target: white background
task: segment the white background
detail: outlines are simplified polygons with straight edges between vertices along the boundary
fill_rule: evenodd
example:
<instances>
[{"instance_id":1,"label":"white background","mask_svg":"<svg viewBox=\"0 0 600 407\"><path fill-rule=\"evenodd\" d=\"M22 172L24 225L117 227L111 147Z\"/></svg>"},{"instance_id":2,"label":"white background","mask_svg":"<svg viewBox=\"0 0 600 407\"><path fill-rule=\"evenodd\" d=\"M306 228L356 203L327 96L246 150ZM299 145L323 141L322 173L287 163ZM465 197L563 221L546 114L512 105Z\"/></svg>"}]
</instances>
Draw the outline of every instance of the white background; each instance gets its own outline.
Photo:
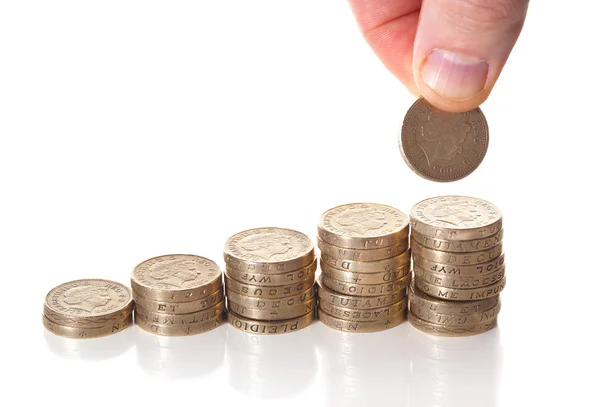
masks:
<instances>
[{"instance_id":1,"label":"white background","mask_svg":"<svg viewBox=\"0 0 600 407\"><path fill-rule=\"evenodd\" d=\"M595 2L534 1L523 33L490 99L481 107L488 118L491 139L488 154L480 168L464 181L439 185L419 178L406 167L397 148L397 130L414 99L383 66L364 42L344 1L20 1L0 2L0 252L2 256L2 397L11 403L42 402L46 405L205 405L219 403L269 406L386 404L402 406L591 405L596 397L598 356L597 285L598 277L598 103L598 7ZM317 217L330 207L349 202L383 202L406 212L420 199L443 194L466 194L496 203L504 215L507 280L498 330L473 338L442 340L419 333L407 324L381 334L345 336L317 324L302 332L272 338L249 337L226 326L208 334L179 339L160 339L135 329L102 340L67 341L45 332L41 322L42 303L47 290L67 280L91 277L113 279L127 284L132 267L151 256L172 253L195 253L223 264L221 251L227 237L251 227L278 226L296 229L315 237Z\"/></svg>"}]
</instances>

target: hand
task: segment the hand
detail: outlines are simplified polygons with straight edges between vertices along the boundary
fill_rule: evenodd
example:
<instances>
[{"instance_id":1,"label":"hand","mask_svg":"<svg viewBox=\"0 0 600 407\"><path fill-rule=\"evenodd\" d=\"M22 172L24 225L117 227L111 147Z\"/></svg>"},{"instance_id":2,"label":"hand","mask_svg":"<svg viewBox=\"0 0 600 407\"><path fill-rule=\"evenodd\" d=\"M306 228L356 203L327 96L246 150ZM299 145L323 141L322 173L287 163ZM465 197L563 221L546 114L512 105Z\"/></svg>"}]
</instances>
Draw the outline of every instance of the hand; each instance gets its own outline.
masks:
<instances>
[{"instance_id":1,"label":"hand","mask_svg":"<svg viewBox=\"0 0 600 407\"><path fill-rule=\"evenodd\" d=\"M487 99L521 31L527 11L528 0L349 0L359 25L367 41L384 64L414 95L421 95L439 109L456 112L474 109Z\"/></svg>"}]
</instances>

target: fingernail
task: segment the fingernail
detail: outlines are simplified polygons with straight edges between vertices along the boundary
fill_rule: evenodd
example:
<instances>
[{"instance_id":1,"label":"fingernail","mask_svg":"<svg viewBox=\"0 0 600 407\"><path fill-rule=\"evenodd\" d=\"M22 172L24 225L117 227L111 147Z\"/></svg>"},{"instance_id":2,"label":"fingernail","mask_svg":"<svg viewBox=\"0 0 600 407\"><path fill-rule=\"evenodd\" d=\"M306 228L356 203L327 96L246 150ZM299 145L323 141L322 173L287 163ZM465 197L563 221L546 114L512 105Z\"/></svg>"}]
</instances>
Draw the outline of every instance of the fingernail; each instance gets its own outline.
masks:
<instances>
[{"instance_id":1,"label":"fingernail","mask_svg":"<svg viewBox=\"0 0 600 407\"><path fill-rule=\"evenodd\" d=\"M455 100L465 100L472 97L484 89L488 75L489 65L486 61L460 54L444 50L434 49L427 57L421 68L421 75L424 82L436 93L445 98Z\"/></svg>"}]
</instances>

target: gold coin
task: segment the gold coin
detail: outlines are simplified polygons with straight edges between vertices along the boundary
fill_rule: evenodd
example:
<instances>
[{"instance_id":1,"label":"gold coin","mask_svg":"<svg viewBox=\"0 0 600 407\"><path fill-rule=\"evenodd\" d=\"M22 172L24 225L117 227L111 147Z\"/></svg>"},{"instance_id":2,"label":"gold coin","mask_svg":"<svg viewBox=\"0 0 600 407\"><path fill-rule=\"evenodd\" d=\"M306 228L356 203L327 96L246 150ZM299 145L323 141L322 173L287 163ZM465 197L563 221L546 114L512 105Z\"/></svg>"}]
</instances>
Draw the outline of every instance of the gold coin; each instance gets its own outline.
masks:
<instances>
[{"instance_id":1,"label":"gold coin","mask_svg":"<svg viewBox=\"0 0 600 407\"><path fill-rule=\"evenodd\" d=\"M408 302L408 298L405 298L397 302L388 306L374 309L356 309L339 307L327 302L322 302L318 305L320 309L329 315L343 320L364 322L373 321L389 318L399 313L404 312L407 308Z\"/></svg>"},{"instance_id":2,"label":"gold coin","mask_svg":"<svg viewBox=\"0 0 600 407\"><path fill-rule=\"evenodd\" d=\"M245 307L254 309L271 311L274 310L293 308L301 305L308 300L314 297L314 288L312 287L301 293L285 298L269 299L267 298L247 296L233 291L226 288L226 293L228 300Z\"/></svg>"},{"instance_id":3,"label":"gold coin","mask_svg":"<svg viewBox=\"0 0 600 407\"><path fill-rule=\"evenodd\" d=\"M471 314L455 315L450 315L433 312L423 307L419 307L411 303L410 312L424 321L443 326L455 326L472 325L486 323L497 318L501 308L501 302L494 306L494 307L486 311Z\"/></svg>"},{"instance_id":4,"label":"gold coin","mask_svg":"<svg viewBox=\"0 0 600 407\"><path fill-rule=\"evenodd\" d=\"M268 274L252 273L245 271L239 270L229 266L226 267L226 274L231 278L242 283L263 286L279 286L306 281L312 279L314 280L317 267L317 261L315 258L312 263L308 266L295 270L279 274Z\"/></svg>"},{"instance_id":5,"label":"gold coin","mask_svg":"<svg viewBox=\"0 0 600 407\"><path fill-rule=\"evenodd\" d=\"M412 326L419 330L429 334L440 336L455 337L469 336L479 334L487 331L493 328L497 325L497 318L480 324L476 324L460 326L446 326L434 324L421 319L409 312L408 315L408 319Z\"/></svg>"},{"instance_id":6,"label":"gold coin","mask_svg":"<svg viewBox=\"0 0 600 407\"><path fill-rule=\"evenodd\" d=\"M297 306L289 308L267 310L250 308L235 303L228 299L228 310L240 316L252 319L269 321L270 320L281 320L295 318L299 317L315 310L316 306L316 298L313 297Z\"/></svg>"},{"instance_id":7,"label":"gold coin","mask_svg":"<svg viewBox=\"0 0 600 407\"><path fill-rule=\"evenodd\" d=\"M187 302L208 296L217 291L222 284L222 274L217 264L206 258L194 255L182 254L173 254L155 257L138 264L134 269L131 276L131 283L133 291L149 300L171 302Z\"/></svg>"},{"instance_id":8,"label":"gold coin","mask_svg":"<svg viewBox=\"0 0 600 407\"><path fill-rule=\"evenodd\" d=\"M479 252L463 253L453 253L440 251L426 248L414 242L413 241L412 248L413 254L427 260L434 262L455 265L469 265L486 263L491 261L500 256L503 252L503 248L502 243L493 247Z\"/></svg>"},{"instance_id":9,"label":"gold coin","mask_svg":"<svg viewBox=\"0 0 600 407\"><path fill-rule=\"evenodd\" d=\"M151 312L137 305L135 309L135 314L136 318L146 319L149 322L161 325L185 325L198 323L213 319L225 311L225 303L223 300L211 307L201 311L184 314L164 314Z\"/></svg>"},{"instance_id":10,"label":"gold coin","mask_svg":"<svg viewBox=\"0 0 600 407\"><path fill-rule=\"evenodd\" d=\"M392 258L376 261L362 262L347 260L343 260L335 258L325 253L321 253L321 260L332 267L343 270L354 272L368 273L371 272L382 272L397 269L410 262L410 250L409 250L400 255Z\"/></svg>"},{"instance_id":11,"label":"gold coin","mask_svg":"<svg viewBox=\"0 0 600 407\"><path fill-rule=\"evenodd\" d=\"M226 289L230 290L243 295L264 298L284 298L299 294L313 287L314 283L314 279L281 286L262 286L246 284L241 283L234 280L225 275Z\"/></svg>"},{"instance_id":12,"label":"gold coin","mask_svg":"<svg viewBox=\"0 0 600 407\"><path fill-rule=\"evenodd\" d=\"M318 237L327 244L350 249L373 249L398 245L408 236L409 228L408 224L409 220L406 214L390 206L370 203L353 203L339 206L328 210L320 217L318 224Z\"/></svg>"},{"instance_id":13,"label":"gold coin","mask_svg":"<svg viewBox=\"0 0 600 407\"><path fill-rule=\"evenodd\" d=\"M365 297L351 296L335 293L323 285L320 276L317 281L319 302L320 303L326 302L339 307L357 309L367 309L380 308L391 305L401 300L406 297L406 290L402 290L386 295L374 297Z\"/></svg>"},{"instance_id":14,"label":"gold coin","mask_svg":"<svg viewBox=\"0 0 600 407\"><path fill-rule=\"evenodd\" d=\"M401 312L390 316L390 317L374 321L350 321L334 317L328 314L321 309L318 309L318 319L325 325L338 330L346 332L360 332L364 333L369 332L377 332L392 328L399 325L401 323L406 320L405 312Z\"/></svg>"},{"instance_id":15,"label":"gold coin","mask_svg":"<svg viewBox=\"0 0 600 407\"><path fill-rule=\"evenodd\" d=\"M422 246L432 249L446 252L465 253L476 252L491 248L502 243L503 235L503 230L502 230L492 236L481 239L467 240L448 240L440 239L426 235L413 231L411 234L411 240Z\"/></svg>"},{"instance_id":16,"label":"gold coin","mask_svg":"<svg viewBox=\"0 0 600 407\"><path fill-rule=\"evenodd\" d=\"M293 332L304 328L310 325L314 320L315 315L314 312L310 312L302 316L296 318L274 321L259 321L242 317L232 312L228 312L228 320L231 325L237 329L248 333L257 334L281 334Z\"/></svg>"},{"instance_id":17,"label":"gold coin","mask_svg":"<svg viewBox=\"0 0 600 407\"><path fill-rule=\"evenodd\" d=\"M347 295L369 297L375 297L390 294L405 289L410 283L412 275L408 274L400 279L388 283L378 284L372 284L368 285L364 284L350 283L333 279L325 275L321 276L321 283L326 287L335 292Z\"/></svg>"},{"instance_id":18,"label":"gold coin","mask_svg":"<svg viewBox=\"0 0 600 407\"><path fill-rule=\"evenodd\" d=\"M136 307L139 306L150 312L164 314L184 314L198 312L214 306L223 300L223 289L218 289L217 291L206 297L186 302L170 302L149 300L135 292L134 293Z\"/></svg>"},{"instance_id":19,"label":"gold coin","mask_svg":"<svg viewBox=\"0 0 600 407\"><path fill-rule=\"evenodd\" d=\"M409 274L411 270L409 262L399 268L387 271L376 273L369 273L351 272L337 269L321 261L320 266L323 275L338 280L352 283L369 284L380 284L387 283L398 280Z\"/></svg>"},{"instance_id":20,"label":"gold coin","mask_svg":"<svg viewBox=\"0 0 600 407\"><path fill-rule=\"evenodd\" d=\"M317 244L321 252L341 260L366 261L372 261L381 260L397 256L405 252L409 247L409 239L405 238L397 245L380 248L368 249L349 249L336 246L326 243L320 239L317 240Z\"/></svg>"},{"instance_id":21,"label":"gold coin","mask_svg":"<svg viewBox=\"0 0 600 407\"><path fill-rule=\"evenodd\" d=\"M473 265L454 265L435 262L427 260L417 255L413 255L413 263L428 272L443 275L462 276L462 277L483 275L491 273L503 267L505 263L505 255L503 254L493 260L485 263Z\"/></svg>"},{"instance_id":22,"label":"gold coin","mask_svg":"<svg viewBox=\"0 0 600 407\"><path fill-rule=\"evenodd\" d=\"M83 279L68 282L53 288L47 295L44 302L44 315L56 324L78 328L84 328L103 327L112 322L118 322L130 315L133 307L132 294L129 288L117 282L101 279Z\"/></svg>"},{"instance_id":23,"label":"gold coin","mask_svg":"<svg viewBox=\"0 0 600 407\"><path fill-rule=\"evenodd\" d=\"M436 286L429 283L415 276L415 286L426 294L435 297L452 301L470 301L484 299L490 297L497 296L504 288L506 281L506 277L504 277L499 281L489 286L473 289L454 289Z\"/></svg>"},{"instance_id":24,"label":"gold coin","mask_svg":"<svg viewBox=\"0 0 600 407\"><path fill-rule=\"evenodd\" d=\"M500 296L495 296L480 300L463 302L455 301L447 301L432 297L419 290L418 288L414 286L414 279L409 288L409 301L410 307L415 306L425 309L429 311L446 315L468 315L488 311L500 302Z\"/></svg>"},{"instance_id":25,"label":"gold coin","mask_svg":"<svg viewBox=\"0 0 600 407\"><path fill-rule=\"evenodd\" d=\"M76 328L78 327L65 326L57 324L45 317L42 318L45 328L57 335L69 338L95 338L110 335L124 330L132 324L132 318L131 313L127 318L121 321L115 321L103 327L89 328Z\"/></svg>"},{"instance_id":26,"label":"gold coin","mask_svg":"<svg viewBox=\"0 0 600 407\"><path fill-rule=\"evenodd\" d=\"M483 239L494 235L502 229L502 216L500 210L491 203L481 199L462 196L441 196L423 200L412 207L410 215L412 231L424 235L446 240L464 240Z\"/></svg>"},{"instance_id":27,"label":"gold coin","mask_svg":"<svg viewBox=\"0 0 600 407\"><path fill-rule=\"evenodd\" d=\"M444 275L428 272L415 265L414 268L415 276L431 284L447 288L466 289L477 288L489 286L497 282L503 278L505 274L505 266L491 273L482 275L461 277L450 275Z\"/></svg>"},{"instance_id":28,"label":"gold coin","mask_svg":"<svg viewBox=\"0 0 600 407\"><path fill-rule=\"evenodd\" d=\"M302 233L290 229L274 228L257 228L238 233L227 240L224 251L224 258L227 265L236 269L253 273L266 274L275 274L284 273L306 267L314 261L314 247L309 237Z\"/></svg>"},{"instance_id":29,"label":"gold coin","mask_svg":"<svg viewBox=\"0 0 600 407\"><path fill-rule=\"evenodd\" d=\"M146 331L157 335L166 336L186 336L200 334L213 330L222 324L225 318L225 313L221 313L214 318L210 320L202 322L179 325L168 325L158 324L146 319L137 317L134 319L137 326Z\"/></svg>"}]
</instances>

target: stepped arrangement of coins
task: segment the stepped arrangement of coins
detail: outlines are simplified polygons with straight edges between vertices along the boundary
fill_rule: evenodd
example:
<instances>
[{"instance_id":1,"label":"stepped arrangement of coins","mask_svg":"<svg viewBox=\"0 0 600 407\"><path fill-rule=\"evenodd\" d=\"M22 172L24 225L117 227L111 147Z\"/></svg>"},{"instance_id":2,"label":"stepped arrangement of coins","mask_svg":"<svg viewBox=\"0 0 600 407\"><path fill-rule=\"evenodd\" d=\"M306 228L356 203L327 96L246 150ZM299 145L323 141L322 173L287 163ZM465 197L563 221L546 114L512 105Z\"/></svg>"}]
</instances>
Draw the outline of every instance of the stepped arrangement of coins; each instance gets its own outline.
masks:
<instances>
[{"instance_id":1,"label":"stepped arrangement of coins","mask_svg":"<svg viewBox=\"0 0 600 407\"><path fill-rule=\"evenodd\" d=\"M172 254L152 258L137 265L130 276L135 306L135 322L141 329L158 335L169 336L183 336L203 333L218 327L224 321L225 309L222 281L222 273L217 264L206 258L194 255L182 254Z\"/></svg>"},{"instance_id":2,"label":"stepped arrangement of coins","mask_svg":"<svg viewBox=\"0 0 600 407\"><path fill-rule=\"evenodd\" d=\"M409 219L407 215L396 209L385 205L368 203L358 203L339 206L326 211L319 219L318 230L318 244L321 254L320 258L321 273L318 283L318 295L319 303L318 312L319 320L329 327L342 331L353 332L373 332L388 329L398 325L405 320L408 300L406 294L410 281Z\"/></svg>"},{"instance_id":3,"label":"stepped arrangement of coins","mask_svg":"<svg viewBox=\"0 0 600 407\"><path fill-rule=\"evenodd\" d=\"M132 324L132 315L133 305L131 292L128 287L116 282L102 279L84 279L68 282L57 286L48 293L45 299L43 311L43 324L50 331L58 335L70 338L93 338L109 335L124 330Z\"/></svg>"},{"instance_id":4,"label":"stepped arrangement of coins","mask_svg":"<svg viewBox=\"0 0 600 407\"><path fill-rule=\"evenodd\" d=\"M481 199L461 196L443 196L424 200L412 207L410 215L414 279L409 291L409 321L419 330L441 336L466 336L485 332L495 326L500 308L500 293L506 284L504 256L502 241L503 233L501 212L494 205Z\"/></svg>"},{"instance_id":5,"label":"stepped arrangement of coins","mask_svg":"<svg viewBox=\"0 0 600 407\"><path fill-rule=\"evenodd\" d=\"M225 285L229 323L234 327L245 332L257 334L280 334L292 332L309 326L314 320L316 303L314 287L316 267L316 262L313 244L308 236L297 231L279 228L258 228L237 233L226 241L224 252L224 259L226 263Z\"/></svg>"}]
</instances>

